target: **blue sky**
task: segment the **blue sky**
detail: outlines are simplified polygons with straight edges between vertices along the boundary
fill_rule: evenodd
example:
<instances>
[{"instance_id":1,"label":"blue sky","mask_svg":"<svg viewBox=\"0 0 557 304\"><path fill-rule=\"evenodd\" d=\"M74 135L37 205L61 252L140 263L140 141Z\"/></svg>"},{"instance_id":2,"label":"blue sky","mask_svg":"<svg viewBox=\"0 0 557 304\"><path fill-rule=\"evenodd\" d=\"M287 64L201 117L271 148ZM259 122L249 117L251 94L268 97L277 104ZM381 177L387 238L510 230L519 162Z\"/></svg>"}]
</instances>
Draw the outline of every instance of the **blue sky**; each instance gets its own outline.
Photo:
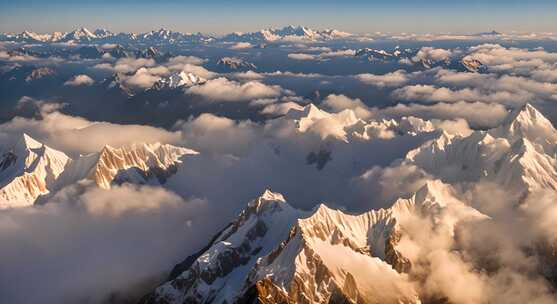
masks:
<instances>
[{"instance_id":1,"label":"blue sky","mask_svg":"<svg viewBox=\"0 0 557 304\"><path fill-rule=\"evenodd\" d=\"M557 32L557 0L472 0L468 1L456 0L386 0L382 1L368 0L322 1L282 0L269 1L229 0L210 1L162 0L143 0L81 1L60 0L46 1L32 0L28 1L0 0L0 31L13 31L17 32L27 29L39 32L67 31L79 26L85 26L89 28L104 27L114 31L145 31L162 27L188 32L224 33L234 31L247 31L292 24L321 28L331 27L354 32L449 32L462 33L492 30L507 31L511 30L540 32L544 31Z\"/></svg>"}]
</instances>

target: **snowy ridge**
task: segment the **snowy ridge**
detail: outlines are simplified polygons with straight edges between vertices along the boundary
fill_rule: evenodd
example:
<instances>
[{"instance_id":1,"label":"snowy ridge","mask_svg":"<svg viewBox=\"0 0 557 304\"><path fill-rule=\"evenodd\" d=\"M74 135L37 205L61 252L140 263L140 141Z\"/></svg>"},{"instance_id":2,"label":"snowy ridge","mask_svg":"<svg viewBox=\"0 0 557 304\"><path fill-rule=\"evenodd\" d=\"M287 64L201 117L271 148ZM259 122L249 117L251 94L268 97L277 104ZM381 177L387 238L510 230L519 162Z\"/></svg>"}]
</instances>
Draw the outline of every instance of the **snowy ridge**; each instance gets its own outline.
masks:
<instances>
[{"instance_id":1,"label":"snowy ridge","mask_svg":"<svg viewBox=\"0 0 557 304\"><path fill-rule=\"evenodd\" d=\"M94 180L97 185L104 189L110 189L112 182L128 182L144 184L152 177L156 177L159 182L163 182L166 178L174 173L177 169L177 164L181 163L180 158L185 155L198 153L189 149L156 143L157 144L134 144L128 147L114 148L106 145L98 155L98 159L91 171L87 174L87 178Z\"/></svg>"},{"instance_id":2,"label":"snowy ridge","mask_svg":"<svg viewBox=\"0 0 557 304\"><path fill-rule=\"evenodd\" d=\"M321 41L352 38L352 34L333 29L316 30L301 26L294 26L290 25L282 28L266 29L255 32L243 33L238 32L229 34L219 39L199 33L184 33L170 30L163 28L144 33L113 33L105 29L98 29L91 31L82 27L67 33L58 32L47 34L41 34L29 31L25 31L18 34L8 33L0 35L3 40L9 41L43 43L94 43L117 42L130 42L135 41L154 44L165 43L175 44L180 43L207 43L215 41L230 42L251 42L256 43L282 41Z\"/></svg>"},{"instance_id":3,"label":"snowy ridge","mask_svg":"<svg viewBox=\"0 0 557 304\"><path fill-rule=\"evenodd\" d=\"M209 249L205 252L184 272L175 279L157 288L148 298L145 302L152 303L208 303L213 302L220 303L225 301L229 302L241 292L244 280L257 261L258 257L269 254L271 250L287 236L290 228L299 217L303 216L304 212L296 210L289 206L281 195L267 190L258 198L250 202L246 208L230 226L214 241Z\"/></svg>"},{"instance_id":4,"label":"snowy ridge","mask_svg":"<svg viewBox=\"0 0 557 304\"><path fill-rule=\"evenodd\" d=\"M221 57L217 62L217 66L222 66L228 69L233 70L237 70L241 69L248 70L254 70L257 68L256 65L250 62L246 61L241 58L237 57Z\"/></svg>"},{"instance_id":5,"label":"snowy ridge","mask_svg":"<svg viewBox=\"0 0 557 304\"><path fill-rule=\"evenodd\" d=\"M32 205L39 196L49 193L49 190L55 181L62 173L71 160L69 157L62 152L52 149L38 142L26 134L23 134L15 146L11 150L4 153L0 159L0 209Z\"/></svg>"},{"instance_id":6,"label":"snowy ridge","mask_svg":"<svg viewBox=\"0 0 557 304\"><path fill-rule=\"evenodd\" d=\"M439 176L447 182L486 180L496 182L515 191L520 195L532 190L541 188L557 190L557 161L555 151L555 146L557 142L557 132L546 118L531 105L527 105L512 112L501 126L487 131L476 131L466 137L453 136L443 132L438 138L408 153L404 162L415 165L434 175Z\"/></svg>"},{"instance_id":7,"label":"snowy ridge","mask_svg":"<svg viewBox=\"0 0 557 304\"><path fill-rule=\"evenodd\" d=\"M441 227L452 230L456 222L483 219L484 215L465 205L453 196L450 186L437 181L428 183L410 198L398 200L391 208L374 210L358 215L350 215L322 204L310 213L297 210L289 206L281 195L267 191L259 198L251 202L238 217L189 268L175 279L165 283L144 299L144 303L371 303L420 303L417 294L409 282L406 273L411 266L411 262L399 252L396 247L404 231L404 219L410 216L420 216ZM383 292L388 289L396 292Z\"/></svg>"},{"instance_id":8,"label":"snowy ridge","mask_svg":"<svg viewBox=\"0 0 557 304\"><path fill-rule=\"evenodd\" d=\"M282 119L288 121L292 121L300 133L313 133L317 135L322 139L329 137L348 142L352 139L356 139L369 140L375 138L389 139L399 135L410 135L414 136L421 133L433 132L435 129L431 122L414 117L403 117L398 120L391 119L371 120L365 121L356 117L355 110L347 109L337 113L330 113L320 109L312 103L301 109L290 109Z\"/></svg>"},{"instance_id":9,"label":"snowy ridge","mask_svg":"<svg viewBox=\"0 0 557 304\"><path fill-rule=\"evenodd\" d=\"M110 189L112 184L127 182L140 184L153 183L164 183L166 179L177 171L183 156L197 154L194 150L160 143L148 144L136 144L120 148L105 146L101 152L79 157L73 160L65 154L40 143L24 133L21 138L15 146L0 157L0 209L33 205L40 196L55 192L64 187L84 179L91 180L99 187L105 189Z\"/></svg>"},{"instance_id":10,"label":"snowy ridge","mask_svg":"<svg viewBox=\"0 0 557 304\"><path fill-rule=\"evenodd\" d=\"M257 32L244 33L238 32L227 35L223 37L223 40L228 41L253 42L273 42L281 40L288 41L305 40L309 41L343 39L351 37L352 34L332 29L320 30L314 30L306 27L289 25L282 28L265 29Z\"/></svg>"},{"instance_id":11,"label":"snowy ridge","mask_svg":"<svg viewBox=\"0 0 557 304\"><path fill-rule=\"evenodd\" d=\"M190 87L196 85L202 84L206 82L205 78L198 76L192 73L181 71L182 72L175 73L167 77L162 78L153 85L152 89L156 90L167 89L174 89L184 87Z\"/></svg>"}]
</instances>

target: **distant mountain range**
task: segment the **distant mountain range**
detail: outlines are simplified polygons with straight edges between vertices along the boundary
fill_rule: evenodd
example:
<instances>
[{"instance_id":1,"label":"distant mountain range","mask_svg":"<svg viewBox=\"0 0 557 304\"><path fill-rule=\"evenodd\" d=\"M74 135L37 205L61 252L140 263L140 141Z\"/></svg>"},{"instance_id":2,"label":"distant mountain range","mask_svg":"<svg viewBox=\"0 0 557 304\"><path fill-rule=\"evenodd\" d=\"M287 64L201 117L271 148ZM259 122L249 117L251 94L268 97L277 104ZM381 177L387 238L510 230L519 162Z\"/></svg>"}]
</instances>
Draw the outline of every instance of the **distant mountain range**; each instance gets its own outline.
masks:
<instances>
[{"instance_id":1,"label":"distant mountain range","mask_svg":"<svg viewBox=\"0 0 557 304\"><path fill-rule=\"evenodd\" d=\"M6 33L0 34L0 41L8 41L32 43L126 43L139 42L155 44L158 43L172 43L176 44L187 43L207 43L216 41L231 42L238 42L261 43L288 40L301 40L322 41L340 39L348 39L355 35L334 29L316 30L300 26L294 26L290 25L279 29L266 29L255 32L242 33L236 32L219 37L197 33L185 33L173 31L164 28L144 33L114 33L105 29L98 29L92 32L86 28L79 28L73 31L65 33L61 32L57 32L46 34L41 34L30 31L25 31L21 33Z\"/></svg>"}]
</instances>

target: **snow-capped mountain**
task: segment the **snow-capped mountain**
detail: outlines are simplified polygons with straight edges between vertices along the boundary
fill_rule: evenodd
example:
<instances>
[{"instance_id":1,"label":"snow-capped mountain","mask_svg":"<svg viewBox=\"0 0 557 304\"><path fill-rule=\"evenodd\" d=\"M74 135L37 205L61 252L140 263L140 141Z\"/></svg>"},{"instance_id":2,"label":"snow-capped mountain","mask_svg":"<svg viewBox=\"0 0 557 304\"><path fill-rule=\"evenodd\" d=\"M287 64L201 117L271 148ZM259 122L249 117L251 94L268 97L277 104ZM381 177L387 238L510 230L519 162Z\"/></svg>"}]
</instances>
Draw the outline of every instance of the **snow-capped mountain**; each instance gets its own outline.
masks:
<instances>
[{"instance_id":1,"label":"snow-capped mountain","mask_svg":"<svg viewBox=\"0 0 557 304\"><path fill-rule=\"evenodd\" d=\"M488 71L488 67L479 60L466 54L437 60L430 58L424 58L417 56L421 50L419 49L406 48L402 49L398 46L391 50L367 48L358 49L355 53L355 57L362 58L370 62L379 63L395 63L415 66L427 69L438 67L453 69L458 71L480 73L485 73Z\"/></svg>"},{"instance_id":2,"label":"snow-capped mountain","mask_svg":"<svg viewBox=\"0 0 557 304\"><path fill-rule=\"evenodd\" d=\"M155 90L172 89L190 87L196 85L204 84L207 80L204 78L196 75L190 72L187 73L182 71L169 75L171 76L164 77L155 83L151 89Z\"/></svg>"},{"instance_id":3,"label":"snow-capped mountain","mask_svg":"<svg viewBox=\"0 0 557 304\"><path fill-rule=\"evenodd\" d=\"M465 57L461 60L461 64L470 72L483 73L487 72L487 66L485 65L480 61L479 60L467 57Z\"/></svg>"},{"instance_id":4,"label":"snow-capped mountain","mask_svg":"<svg viewBox=\"0 0 557 304\"><path fill-rule=\"evenodd\" d=\"M241 58L237 57L221 57L217 62L217 66L220 66L227 70L254 70L257 68L256 65Z\"/></svg>"},{"instance_id":5,"label":"snow-capped mountain","mask_svg":"<svg viewBox=\"0 0 557 304\"><path fill-rule=\"evenodd\" d=\"M66 167L72 160L64 153L50 148L38 142L26 134L23 134L13 148L5 152L0 158L0 209L15 207L21 207L32 205L37 198L41 195L47 194L55 182L63 172Z\"/></svg>"},{"instance_id":6,"label":"snow-capped mountain","mask_svg":"<svg viewBox=\"0 0 557 304\"><path fill-rule=\"evenodd\" d=\"M189 258L178 267L183 271L145 297L143 303L380 303L421 303L418 295L410 283L407 274L413 264L397 250L397 245L405 231L405 217L417 216L446 229L454 229L455 221L472 221L487 218L480 213L464 204L453 195L450 186L435 180L428 183L410 198L397 200L390 209L373 210L359 215L352 215L320 205L309 213L292 208L280 194L266 191L258 198L248 204L247 208L198 255Z\"/></svg>"},{"instance_id":7,"label":"snow-capped mountain","mask_svg":"<svg viewBox=\"0 0 557 304\"><path fill-rule=\"evenodd\" d=\"M89 41L98 38L94 33L90 31L86 28L82 27L82 28L77 29L64 35L58 40L57 41L63 42L74 41L78 42Z\"/></svg>"},{"instance_id":8,"label":"snow-capped mountain","mask_svg":"<svg viewBox=\"0 0 557 304\"><path fill-rule=\"evenodd\" d=\"M200 33L195 34L176 32L165 29L161 29L139 34L131 33L114 33L106 29L98 29L91 31L86 28L82 27L66 33L57 32L46 34L41 34L29 31L25 31L19 34L1 34L2 40L7 41L35 43L51 43L64 42L81 43L85 44L90 43L122 43L137 42L153 44L168 43L206 43L214 40L213 37L204 35Z\"/></svg>"},{"instance_id":9,"label":"snow-capped mountain","mask_svg":"<svg viewBox=\"0 0 557 304\"><path fill-rule=\"evenodd\" d=\"M206 36L200 33L193 34L191 33L184 33L172 31L167 29L161 28L162 29L152 31L147 33L139 34L138 39L144 42L152 42L156 43L161 42L173 43L186 42L209 42L213 40L213 38L209 36Z\"/></svg>"},{"instance_id":10,"label":"snow-capped mountain","mask_svg":"<svg viewBox=\"0 0 557 304\"><path fill-rule=\"evenodd\" d=\"M130 146L115 148L106 145L101 152L83 156L73 161L68 167L62 175L62 181L56 186L60 186L83 179L93 180L96 185L104 189L110 189L112 184L120 184L126 182L137 184L145 184L149 183L160 184L164 183L167 178L176 172L183 156L197 154L195 151L188 149L165 144L134 144Z\"/></svg>"},{"instance_id":11,"label":"snow-capped mountain","mask_svg":"<svg viewBox=\"0 0 557 304\"><path fill-rule=\"evenodd\" d=\"M178 170L178 166L182 163L182 158L187 155L198 154L195 151L166 144L139 144L118 148L106 146L99 152L73 159L62 152L51 148L35 140L24 133L15 146L3 153L0 159L0 209L27 206L34 204L41 195L45 195L84 179L91 181L100 188L109 189L113 183L120 184L126 182L138 184L161 184Z\"/></svg>"},{"instance_id":12,"label":"snow-capped mountain","mask_svg":"<svg viewBox=\"0 0 557 304\"><path fill-rule=\"evenodd\" d=\"M365 121L358 118L355 111L347 109L337 113L330 113L317 107L313 104L310 104L301 109L290 109L285 116L279 119L289 122L294 123L297 130L301 133L314 133L323 139L330 137L346 142L356 139L368 140L374 138L388 139L400 135L409 135L414 136L421 133L433 132L435 129L431 122L414 117L403 117L397 120L391 119L371 120ZM337 127L333 130L329 129L324 130L319 127L325 123L334 122Z\"/></svg>"},{"instance_id":13,"label":"snow-capped mountain","mask_svg":"<svg viewBox=\"0 0 557 304\"><path fill-rule=\"evenodd\" d=\"M407 58L413 56L414 52L412 49L400 49L399 47L395 47L394 51L389 51L380 49L366 48L358 49L355 53L355 57L365 57L369 61L373 62L374 61L397 61L403 58Z\"/></svg>"},{"instance_id":14,"label":"snow-capped mountain","mask_svg":"<svg viewBox=\"0 0 557 304\"><path fill-rule=\"evenodd\" d=\"M473 208L463 200L460 186L453 186L463 182L495 181L507 189L529 190L540 189L556 190L556 153L557 133L549 121L530 104L513 111L501 126L487 131L476 131L467 137L450 135L441 131L439 137L410 152L401 163L414 165L443 180L431 179L410 196L397 199L390 208L370 211L355 215L332 209L322 204L310 211L297 210L287 203L283 196L268 190L248 205L229 226L222 231L204 248L175 267L169 280L144 297L142 303L418 303L431 300L417 290L412 281L417 261L412 249L402 242L415 232L416 224L431 226L432 231L443 231L445 237L455 237L457 224L491 221L490 217ZM301 110L293 110L285 116L295 121L300 132L306 132L318 119L331 119L331 114L311 105ZM432 131L433 126L407 118L404 123L385 120L374 124ZM358 124L360 120L341 112L340 116L351 125Z\"/></svg>"},{"instance_id":15,"label":"snow-capped mountain","mask_svg":"<svg viewBox=\"0 0 557 304\"><path fill-rule=\"evenodd\" d=\"M549 121L531 105L527 104L523 107L519 108L512 112L501 126L487 131L475 131L467 137L455 136L443 132L438 138L408 153L405 162L419 167L430 173L440 177L448 182L485 180L498 183L519 195L532 190L541 188L557 190L557 159L556 154L557 132Z\"/></svg>"},{"instance_id":16,"label":"snow-capped mountain","mask_svg":"<svg viewBox=\"0 0 557 304\"><path fill-rule=\"evenodd\" d=\"M113 36L115 34L110 31L106 29L102 28L98 29L96 29L93 33L93 35L97 38L104 38Z\"/></svg>"},{"instance_id":17,"label":"snow-capped mountain","mask_svg":"<svg viewBox=\"0 0 557 304\"><path fill-rule=\"evenodd\" d=\"M353 36L349 33L336 30L326 29L328 30L314 30L306 27L290 25L282 28L278 28L266 29L255 32L242 33L238 32L229 34L222 37L222 40L227 41L256 43L269 42L295 40L304 40L311 41L324 40L345 39Z\"/></svg>"}]
</instances>

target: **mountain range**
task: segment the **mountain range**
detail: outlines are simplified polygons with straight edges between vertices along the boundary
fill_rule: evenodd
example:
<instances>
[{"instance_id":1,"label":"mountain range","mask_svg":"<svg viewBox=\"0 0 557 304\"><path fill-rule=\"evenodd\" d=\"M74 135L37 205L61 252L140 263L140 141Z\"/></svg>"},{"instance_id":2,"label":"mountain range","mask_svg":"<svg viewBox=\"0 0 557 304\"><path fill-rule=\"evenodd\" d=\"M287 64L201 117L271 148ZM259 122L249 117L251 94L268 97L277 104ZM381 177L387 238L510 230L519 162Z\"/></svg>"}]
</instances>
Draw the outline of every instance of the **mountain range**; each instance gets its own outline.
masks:
<instances>
[{"instance_id":1,"label":"mountain range","mask_svg":"<svg viewBox=\"0 0 557 304\"><path fill-rule=\"evenodd\" d=\"M436 128L429 122L409 117L399 120L361 121L351 109L338 113L328 113L311 104L301 109L292 109L284 116L276 119L295 124L298 133L323 132L319 136L347 142L359 139L386 138L399 134L436 133L435 138L410 151L397 165L416 166L432 177L411 194L394 200L390 207L354 214L320 204L308 211L293 208L282 194L267 190L247 205L230 224L222 230L201 250L176 265L165 282L143 297L141 303L420 303L428 302L445 303L445 299L425 296L411 283L414 267L421 267L405 246L406 238L416 232L415 221L454 236L457 223L471 225L492 220L491 215L466 203L458 193L464 188L485 182L496 184L508 190L520 205L531 193L540 190L557 191L557 132L550 122L534 107L528 104L511 112L501 125L492 129L474 131L467 135L455 135ZM79 182L92 184L103 189L110 189L114 184L129 183L161 185L179 170L188 170L186 157L198 153L193 150L166 144L139 144L118 148L106 146L99 152L72 159L64 153L51 148L23 133L18 142L0 157L0 208L17 208L31 205L64 187ZM341 124L338 131L324 131L314 128L324 121L335 121ZM548 279L554 280L555 268L545 272Z\"/></svg>"},{"instance_id":2,"label":"mountain range","mask_svg":"<svg viewBox=\"0 0 557 304\"><path fill-rule=\"evenodd\" d=\"M442 131L437 138L408 153L402 164L417 166L440 178L428 181L412 195L395 200L390 208L374 210L355 215L331 208L321 204L309 211L298 210L289 205L283 195L267 190L260 196L247 204L246 208L200 252L187 258L173 269L168 281L143 298L142 303L156 304L165 303L437 303L448 303L444 298L424 298L409 282L409 275L414 265L410 256L405 256L401 240L415 228L409 218L418 218L421 223L429 223L433 230L446 230L454 236L456 223L473 225L482 221L491 221L490 217L462 201L455 191L460 183L483 180L493 182L518 193L522 198L539 189L557 191L556 131L546 118L531 105L527 105L512 112L501 126L487 131L476 131L467 136L452 136ZM297 112L302 129L305 121L324 114L314 107L309 107L305 111Z\"/></svg>"},{"instance_id":3,"label":"mountain range","mask_svg":"<svg viewBox=\"0 0 557 304\"><path fill-rule=\"evenodd\" d=\"M148 43L152 44L163 43L177 44L186 43L207 43L215 41L228 42L242 42L259 43L294 40L320 41L351 38L352 34L333 29L321 30L316 30L305 27L288 25L282 28L274 29L266 29L255 32L242 33L236 32L219 37L197 33L183 33L169 30L163 28L144 33L114 33L105 29L99 29L92 31L85 28L79 28L73 31L65 33L61 32L56 32L48 34L41 34L29 31L25 31L21 33L8 33L0 34L0 41L8 41L32 43L80 43L84 44L95 43L99 44L106 43Z\"/></svg>"},{"instance_id":4,"label":"mountain range","mask_svg":"<svg viewBox=\"0 0 557 304\"><path fill-rule=\"evenodd\" d=\"M0 209L27 206L35 204L39 198L82 180L86 180L104 189L109 189L113 183L119 183L128 182L140 184L152 183L157 184L164 183L165 179L176 172L178 164L182 161L182 157L198 153L188 149L169 145L153 144L140 144L119 148L107 146L97 153L89 154L73 159L64 153L42 144L26 134L22 134L18 142L0 157Z\"/></svg>"}]
</instances>

